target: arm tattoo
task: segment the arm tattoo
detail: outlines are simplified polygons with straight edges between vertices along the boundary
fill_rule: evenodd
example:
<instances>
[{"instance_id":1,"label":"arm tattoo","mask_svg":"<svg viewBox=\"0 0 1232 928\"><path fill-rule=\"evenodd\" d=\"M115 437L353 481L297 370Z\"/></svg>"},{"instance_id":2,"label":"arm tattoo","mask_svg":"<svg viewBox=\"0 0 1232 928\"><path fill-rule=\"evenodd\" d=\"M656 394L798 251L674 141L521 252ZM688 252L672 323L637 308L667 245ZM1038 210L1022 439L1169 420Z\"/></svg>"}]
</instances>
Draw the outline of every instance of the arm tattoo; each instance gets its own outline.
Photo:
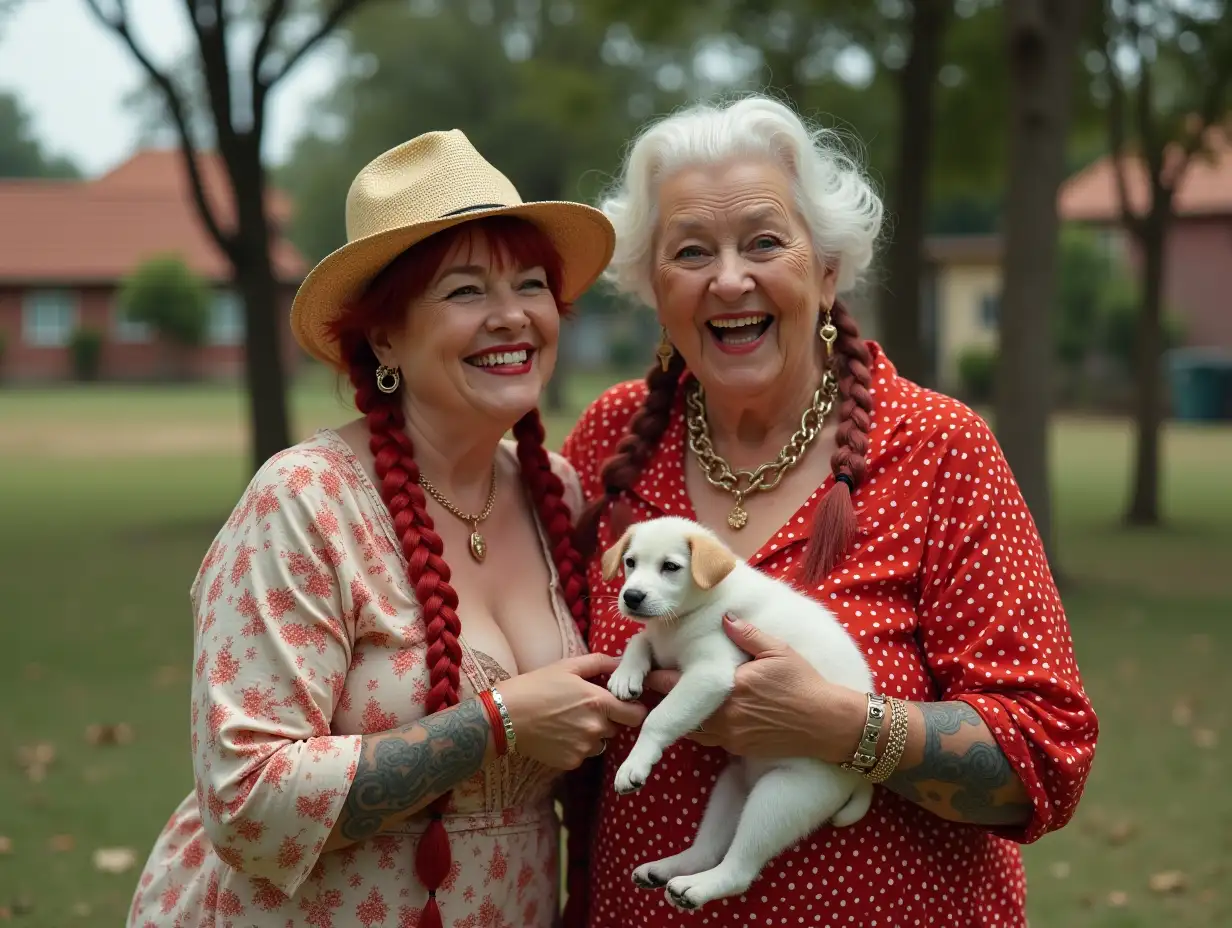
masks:
<instances>
[{"instance_id":1,"label":"arm tattoo","mask_svg":"<svg viewBox=\"0 0 1232 928\"><path fill-rule=\"evenodd\" d=\"M900 795L952 820L990 826L1023 824L1031 818L1032 803L1020 801L1022 784L1000 747L987 731L980 716L968 703L958 701L916 703L923 716L925 732L922 761L913 766L900 768L884 784Z\"/></svg>"},{"instance_id":2,"label":"arm tattoo","mask_svg":"<svg viewBox=\"0 0 1232 928\"><path fill-rule=\"evenodd\" d=\"M390 817L407 815L417 811L476 772L482 764L487 747L489 723L479 701L471 699L398 730L364 737L356 774L335 830L350 842L363 840L377 832Z\"/></svg>"}]
</instances>

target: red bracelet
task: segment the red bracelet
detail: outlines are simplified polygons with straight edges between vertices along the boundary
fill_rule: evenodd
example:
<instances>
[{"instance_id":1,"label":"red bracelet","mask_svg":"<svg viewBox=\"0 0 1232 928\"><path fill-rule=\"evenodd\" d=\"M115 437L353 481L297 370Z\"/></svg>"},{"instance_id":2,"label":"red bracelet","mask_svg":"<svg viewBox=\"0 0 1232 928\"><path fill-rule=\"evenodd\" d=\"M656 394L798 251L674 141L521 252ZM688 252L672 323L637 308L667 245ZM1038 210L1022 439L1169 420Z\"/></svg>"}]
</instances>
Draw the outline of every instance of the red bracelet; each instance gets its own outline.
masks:
<instances>
[{"instance_id":1,"label":"red bracelet","mask_svg":"<svg viewBox=\"0 0 1232 928\"><path fill-rule=\"evenodd\" d=\"M492 695L491 690L484 690L478 694L482 704L487 714L494 738L497 755L504 756L507 752L508 746L503 722Z\"/></svg>"}]
</instances>

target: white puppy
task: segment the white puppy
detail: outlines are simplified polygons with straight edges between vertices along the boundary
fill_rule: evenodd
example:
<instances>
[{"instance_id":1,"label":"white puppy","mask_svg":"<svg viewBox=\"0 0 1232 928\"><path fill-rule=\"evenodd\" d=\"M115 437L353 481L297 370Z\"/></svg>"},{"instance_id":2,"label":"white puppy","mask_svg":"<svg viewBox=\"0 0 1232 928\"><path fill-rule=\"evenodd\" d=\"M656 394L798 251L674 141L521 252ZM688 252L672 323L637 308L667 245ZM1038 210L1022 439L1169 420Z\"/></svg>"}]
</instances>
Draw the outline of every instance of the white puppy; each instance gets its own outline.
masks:
<instances>
[{"instance_id":1,"label":"white puppy","mask_svg":"<svg viewBox=\"0 0 1232 928\"><path fill-rule=\"evenodd\" d=\"M732 643L721 627L724 613L738 617L791 646L829 681L867 693L872 687L871 675L861 650L824 606L740 560L711 531L685 518L664 517L634 525L602 557L604 579L612 579L623 564L625 579L618 599L621 614L646 626L630 639L608 687L620 700L638 699L651 665L681 670L679 681L643 721L635 746L616 774L615 788L621 795L642 788L667 746L701 726L732 692L737 666L751 658ZM858 822L870 807L874 787L856 773L812 758L759 759L734 756L716 781L693 844L677 855L638 866L632 880L646 888L665 887L670 902L692 910L714 899L743 894L770 860L828 822L840 827Z\"/></svg>"}]
</instances>

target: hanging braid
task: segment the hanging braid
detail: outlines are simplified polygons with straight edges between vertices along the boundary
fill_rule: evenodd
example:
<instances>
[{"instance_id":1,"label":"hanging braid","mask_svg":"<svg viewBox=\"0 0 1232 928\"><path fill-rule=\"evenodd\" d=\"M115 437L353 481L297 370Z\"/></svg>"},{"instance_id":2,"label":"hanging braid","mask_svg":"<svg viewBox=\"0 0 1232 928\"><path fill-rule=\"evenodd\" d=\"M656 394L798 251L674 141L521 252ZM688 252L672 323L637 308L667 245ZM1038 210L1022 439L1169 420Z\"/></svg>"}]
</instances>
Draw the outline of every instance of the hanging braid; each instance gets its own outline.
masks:
<instances>
[{"instance_id":1,"label":"hanging braid","mask_svg":"<svg viewBox=\"0 0 1232 928\"><path fill-rule=\"evenodd\" d=\"M836 436L837 448L831 459L831 469L836 481L816 512L805 552L802 573L804 581L812 586L819 583L849 551L856 538L859 526L851 494L864 480L873 405L869 389L871 384L870 355L853 318L842 302L836 300L831 311L831 321L838 333L835 345L840 406ZM844 477L852 481L850 486L844 481Z\"/></svg>"},{"instance_id":2,"label":"hanging braid","mask_svg":"<svg viewBox=\"0 0 1232 928\"><path fill-rule=\"evenodd\" d=\"M538 410L532 410L516 423L513 430L522 475L542 524L548 535L564 598L582 639L587 640L588 610L585 562L575 543L572 515L564 499L564 486L553 470L544 443L544 429ZM591 824L598 805L602 766L600 758L591 758L565 776L562 803L564 815L563 825L568 835L566 874L567 905L564 915L564 928L580 928L585 922Z\"/></svg>"},{"instance_id":3,"label":"hanging braid","mask_svg":"<svg viewBox=\"0 0 1232 928\"><path fill-rule=\"evenodd\" d=\"M837 483L824 497L815 517L803 558L802 575L805 582L814 586L838 563L854 543L858 529L852 494L864 480L872 411L870 355L853 318L841 301L834 302L830 318L838 333L835 346L840 406L836 439L838 446L830 461ZM613 523L619 520L620 495L635 483L668 425L685 360L676 352L665 374L656 363L647 377L648 393L617 446L615 454L604 463L600 474L606 492L585 508L578 524L579 546L590 555L596 549L598 519L606 506L613 504Z\"/></svg>"},{"instance_id":4,"label":"hanging braid","mask_svg":"<svg viewBox=\"0 0 1232 928\"><path fill-rule=\"evenodd\" d=\"M457 614L458 596L452 586L441 539L428 513L402 405L402 390L386 395L375 388L377 360L365 335L375 325L391 325L426 287L460 234L484 236L497 260L512 260L525 267L542 265L562 316L572 308L560 299L560 257L539 229L522 220L503 217L476 221L441 232L408 250L384 269L332 327L345 358L357 408L366 418L380 493L391 515L426 630L429 689L424 708L426 715L457 705L460 699L461 624ZM571 537L572 521L561 480L552 472L538 410L531 410L514 427L522 479L548 535L564 598L580 635L585 639L588 625L584 565ZM441 819L452 795L445 792L428 807L430 822L416 849L415 871L430 896L420 916L419 928L442 928L444 922L435 895L451 870L450 839ZM584 839L598 798L571 790L579 795L566 797L566 829ZM570 866L571 909L585 905L583 841L570 840L570 850L583 864Z\"/></svg>"},{"instance_id":5,"label":"hanging braid","mask_svg":"<svg viewBox=\"0 0 1232 928\"><path fill-rule=\"evenodd\" d=\"M598 548L598 524L603 511L609 504L613 505L613 531L618 537L631 519L631 512L619 496L633 486L668 428L681 377L685 370L685 360L679 352L673 352L666 372L656 361L646 376L648 391L639 410L630 421L626 435L618 442L614 453L602 466L600 478L605 489L604 494L584 508L578 520L577 534L579 547L588 559Z\"/></svg>"}]
</instances>

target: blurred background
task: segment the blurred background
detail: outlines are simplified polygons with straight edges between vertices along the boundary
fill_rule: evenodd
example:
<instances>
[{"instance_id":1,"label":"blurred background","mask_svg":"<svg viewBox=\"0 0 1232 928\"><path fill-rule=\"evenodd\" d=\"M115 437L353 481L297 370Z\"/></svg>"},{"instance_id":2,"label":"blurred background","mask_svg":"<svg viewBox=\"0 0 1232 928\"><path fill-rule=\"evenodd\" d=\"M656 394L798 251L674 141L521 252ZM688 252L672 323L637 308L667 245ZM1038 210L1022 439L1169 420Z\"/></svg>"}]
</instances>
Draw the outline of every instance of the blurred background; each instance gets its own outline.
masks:
<instances>
[{"instance_id":1,"label":"blurred background","mask_svg":"<svg viewBox=\"0 0 1232 928\"><path fill-rule=\"evenodd\" d=\"M1232 925L1232 709L1223 695L1232 638L1232 17L1217 0L360 0L0 0L0 899L0 921L42 926L121 924L137 873L160 826L191 787L187 701L192 639L187 590L209 543L260 462L290 443L352 416L347 390L296 348L285 321L290 299L308 267L345 241L343 198L355 171L380 152L425 130L460 127L528 198L597 201L632 134L649 118L695 99L753 89L771 92L842 134L888 203L886 234L867 280L851 300L866 335L881 341L903 374L969 402L993 423L1045 538L1103 730L1094 771L1072 826L1026 849L1033 926ZM599 390L647 370L658 332L652 315L596 287L567 326L560 371L546 400L553 446Z\"/></svg>"}]
</instances>

